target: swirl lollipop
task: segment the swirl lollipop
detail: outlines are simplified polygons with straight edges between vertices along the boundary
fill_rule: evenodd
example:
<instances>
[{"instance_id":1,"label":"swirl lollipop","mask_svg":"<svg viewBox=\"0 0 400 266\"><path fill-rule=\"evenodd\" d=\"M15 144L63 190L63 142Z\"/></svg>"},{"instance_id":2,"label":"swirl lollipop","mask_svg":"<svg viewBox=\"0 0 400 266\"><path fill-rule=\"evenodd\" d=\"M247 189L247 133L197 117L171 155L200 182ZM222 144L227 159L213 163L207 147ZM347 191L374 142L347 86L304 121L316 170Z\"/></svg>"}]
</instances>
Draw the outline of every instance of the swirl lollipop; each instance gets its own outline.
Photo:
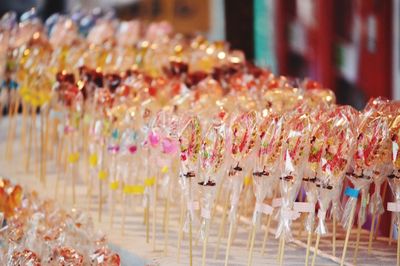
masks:
<instances>
[{"instance_id":1,"label":"swirl lollipop","mask_svg":"<svg viewBox=\"0 0 400 266\"><path fill-rule=\"evenodd\" d=\"M382 112L379 112L379 119L382 124L382 137L378 139L377 147L373 154L371 166L372 170L372 176L374 184L374 192L371 197L369 209L372 216L371 228L369 237L368 248L368 253L372 252L371 251L372 245L372 240L375 224L376 218L383 214L384 212L383 202L381 194L380 195L381 186L385 180L390 174L393 168L391 162L391 145L389 128L393 117L390 113L386 112L388 110L382 110Z\"/></svg>"},{"instance_id":2,"label":"swirl lollipop","mask_svg":"<svg viewBox=\"0 0 400 266\"><path fill-rule=\"evenodd\" d=\"M320 109L318 113L314 113L311 117L313 120L314 125L312 129L310 143L310 150L305 168L304 173L303 181L307 199L307 203L302 203L309 206L306 208L310 211L307 216L306 225L306 231L308 232L307 241L306 260L305 264L308 265L309 252L313 230L314 230L315 214L315 205L318 199L318 194L316 182L318 174L320 176L321 166L320 162L324 152L326 137L329 130L329 126L326 120L326 113ZM317 239L319 239L319 234Z\"/></svg>"},{"instance_id":3,"label":"swirl lollipop","mask_svg":"<svg viewBox=\"0 0 400 266\"><path fill-rule=\"evenodd\" d=\"M255 140L257 135L256 124L256 111L251 111L239 115L235 118L230 127L231 139L231 154L233 161L229 171L229 179L231 190L230 202L231 206L229 214L230 222L226 254L225 259L225 265L229 264L228 263L229 256L232 239L233 227L237 218L237 209L239 201L240 193L242 189L243 181L243 168L239 165L251 152L255 144Z\"/></svg>"},{"instance_id":4,"label":"swirl lollipop","mask_svg":"<svg viewBox=\"0 0 400 266\"><path fill-rule=\"evenodd\" d=\"M351 193L349 189L347 190L350 197L346 204L342 220L343 227L347 229L348 235L352 224L358 196L358 193L361 189L361 203L358 215L357 239L354 260L355 261L357 256L359 239L361 231L361 226L366 222L366 215L367 195L369 187L372 181L373 168L372 161L373 157L379 146L380 141L384 138L387 133L387 127L376 111L371 110L364 112L362 119L358 127L358 136L356 142L356 149L353 158L353 172L348 177L355 187L354 193ZM342 263L344 263L345 255L347 247L347 241L345 241L344 251L342 255ZM346 240L349 238L346 234Z\"/></svg>"},{"instance_id":5,"label":"swirl lollipop","mask_svg":"<svg viewBox=\"0 0 400 266\"><path fill-rule=\"evenodd\" d=\"M180 166L180 180L183 192L187 202L187 208L186 221L185 225L188 224L189 228L189 247L190 265L192 265L192 227L195 211L193 196L193 192L192 179L196 176L197 162L199 153L201 145L201 127L199 119L194 115L184 122L179 136L181 165ZM179 241L178 249L180 249L180 239ZM179 237L181 239L181 232Z\"/></svg>"},{"instance_id":6,"label":"swirl lollipop","mask_svg":"<svg viewBox=\"0 0 400 266\"><path fill-rule=\"evenodd\" d=\"M294 113L290 114L286 124L287 128L285 130L284 139L285 141L282 148L281 173L281 178L280 187L282 198L282 206L280 212L280 218L276 234L276 238L280 237L280 244L281 248L278 257L281 265L283 262L285 239L292 239L291 230L291 226L292 220L296 218L297 214L292 211L294 200L296 199L301 183L303 177L304 161L308 156L310 147L309 144L309 137L311 132L309 116L301 113L301 110L298 110Z\"/></svg>"},{"instance_id":7,"label":"swirl lollipop","mask_svg":"<svg viewBox=\"0 0 400 266\"><path fill-rule=\"evenodd\" d=\"M318 162L319 168L316 176L317 196L319 205L318 218L318 225L316 229L317 237L312 263L314 266L319 244L320 236L327 234L327 227L325 223L326 214L330 204L336 193L340 192L343 175L348 169L354 141L354 133L351 122L346 115L347 108L337 107L327 115L327 121L324 121L325 133L325 139L320 158Z\"/></svg>"},{"instance_id":8,"label":"swirl lollipop","mask_svg":"<svg viewBox=\"0 0 400 266\"><path fill-rule=\"evenodd\" d=\"M398 112L390 127L390 134L389 132L391 143L391 149L392 159L393 173L389 177L388 181L393 194L395 199L395 203L391 203L391 205L396 205L393 207L391 209L388 203L388 210L395 212L397 224L398 232L400 229L400 214L399 210L400 200L400 148L399 150L400 144L400 115ZM397 243L397 265L400 261L400 242L398 238ZM392 229L390 233L392 235Z\"/></svg>"},{"instance_id":9,"label":"swirl lollipop","mask_svg":"<svg viewBox=\"0 0 400 266\"><path fill-rule=\"evenodd\" d=\"M260 222L261 216L263 213L269 216L267 227L265 234L268 235L269 227L271 220L273 208L267 204L263 204L265 197L273 197L273 191L274 183L278 176L278 166L280 151L282 146L283 120L281 116L272 113L267 115L260 124L258 128L258 132L259 146L257 151L255 164L253 172L254 190L256 201L253 217L253 223L248 266L252 264L252 254L256 229ZM265 246L265 242L264 241L262 251L263 253Z\"/></svg>"},{"instance_id":10,"label":"swirl lollipop","mask_svg":"<svg viewBox=\"0 0 400 266\"><path fill-rule=\"evenodd\" d=\"M202 194L202 211L201 211L203 220L202 225L203 245L202 265L205 266L206 253L209 230L211 215L211 210L213 205L215 194L216 180L215 176L220 172L221 165L223 164L225 149L225 124L221 121L215 121L206 132L202 141L200 152L200 166L203 173L203 180L200 182Z\"/></svg>"}]
</instances>

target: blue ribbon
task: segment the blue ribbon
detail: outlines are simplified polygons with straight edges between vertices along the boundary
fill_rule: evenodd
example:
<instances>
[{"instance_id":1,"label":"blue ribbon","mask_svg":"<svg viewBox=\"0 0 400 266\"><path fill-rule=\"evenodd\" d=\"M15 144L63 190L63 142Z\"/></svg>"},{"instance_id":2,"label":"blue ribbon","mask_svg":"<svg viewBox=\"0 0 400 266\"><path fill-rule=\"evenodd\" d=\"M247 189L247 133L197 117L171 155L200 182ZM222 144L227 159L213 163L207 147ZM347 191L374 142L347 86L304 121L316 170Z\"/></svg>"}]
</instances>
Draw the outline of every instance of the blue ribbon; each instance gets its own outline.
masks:
<instances>
[{"instance_id":1,"label":"blue ribbon","mask_svg":"<svg viewBox=\"0 0 400 266\"><path fill-rule=\"evenodd\" d=\"M359 192L359 190L358 189L354 189L349 187L346 187L345 191L345 195L346 195L353 198L358 198Z\"/></svg>"}]
</instances>

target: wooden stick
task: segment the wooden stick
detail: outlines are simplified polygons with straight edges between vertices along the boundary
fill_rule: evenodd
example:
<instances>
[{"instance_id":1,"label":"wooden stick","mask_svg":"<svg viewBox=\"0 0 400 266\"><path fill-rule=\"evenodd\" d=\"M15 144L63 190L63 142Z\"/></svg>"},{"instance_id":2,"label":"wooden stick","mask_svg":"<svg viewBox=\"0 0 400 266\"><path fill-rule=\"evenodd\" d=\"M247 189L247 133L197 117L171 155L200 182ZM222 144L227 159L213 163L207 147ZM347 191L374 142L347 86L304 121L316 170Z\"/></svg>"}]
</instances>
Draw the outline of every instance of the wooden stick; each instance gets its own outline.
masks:
<instances>
[{"instance_id":1,"label":"wooden stick","mask_svg":"<svg viewBox=\"0 0 400 266\"><path fill-rule=\"evenodd\" d=\"M378 235L381 222L381 215L378 215L377 224L375 228L374 239L375 240L376 240ZM383 201L385 200L387 191L388 183L386 180L383 185L383 189L382 196Z\"/></svg>"},{"instance_id":2,"label":"wooden stick","mask_svg":"<svg viewBox=\"0 0 400 266\"><path fill-rule=\"evenodd\" d=\"M45 183L44 165L45 157L45 148L44 141L45 143L44 122L45 118L44 111L42 108L40 115L40 165L39 163L40 171L40 181L43 186ZM73 171L72 174L73 176Z\"/></svg>"},{"instance_id":3,"label":"wooden stick","mask_svg":"<svg viewBox=\"0 0 400 266\"><path fill-rule=\"evenodd\" d=\"M183 228L184 210L184 201L182 196L181 198L181 203L179 223L179 227L178 242L177 249L178 247L177 260L179 264L180 258L181 249L181 245L183 234Z\"/></svg>"},{"instance_id":4,"label":"wooden stick","mask_svg":"<svg viewBox=\"0 0 400 266\"><path fill-rule=\"evenodd\" d=\"M193 218L191 214L189 214L189 254L190 266L194 265L193 264L193 255L192 238L193 238L192 233L192 222ZM189 202L192 202L192 178L189 177Z\"/></svg>"},{"instance_id":5,"label":"wooden stick","mask_svg":"<svg viewBox=\"0 0 400 266\"><path fill-rule=\"evenodd\" d=\"M269 230L272 219L272 215L271 213L268 217L267 223L266 227L263 241L262 245L261 254L263 256L265 252L266 243L268 239L269 234Z\"/></svg>"},{"instance_id":6,"label":"wooden stick","mask_svg":"<svg viewBox=\"0 0 400 266\"><path fill-rule=\"evenodd\" d=\"M115 208L116 202L115 198L116 194L115 196L115 192L112 188L111 191L111 207L110 224L110 228L113 228L115 212Z\"/></svg>"},{"instance_id":7,"label":"wooden stick","mask_svg":"<svg viewBox=\"0 0 400 266\"><path fill-rule=\"evenodd\" d=\"M277 257L277 263L281 262L280 261L281 256L282 244L283 239L282 236L279 238L279 243Z\"/></svg>"},{"instance_id":8,"label":"wooden stick","mask_svg":"<svg viewBox=\"0 0 400 266\"><path fill-rule=\"evenodd\" d=\"M234 222L231 221L230 223L228 236L227 245L226 253L225 258L225 264L223 265L227 266L228 264L230 252L231 243L232 241L232 237L234 226Z\"/></svg>"},{"instance_id":9,"label":"wooden stick","mask_svg":"<svg viewBox=\"0 0 400 266\"><path fill-rule=\"evenodd\" d=\"M12 108L13 100L13 91L9 91L10 97L10 99L8 107L8 126L7 141L6 145L5 156L6 160L9 160L10 158L10 150L11 140L12 122L13 121L12 117L13 109L15 108Z\"/></svg>"},{"instance_id":10,"label":"wooden stick","mask_svg":"<svg viewBox=\"0 0 400 266\"><path fill-rule=\"evenodd\" d=\"M302 235L304 228L304 222L306 218L306 217L307 216L302 213L300 213L300 225L298 231L298 236L296 237L300 238Z\"/></svg>"},{"instance_id":11,"label":"wooden stick","mask_svg":"<svg viewBox=\"0 0 400 266\"><path fill-rule=\"evenodd\" d=\"M205 234L203 242L202 260L202 266L205 266L206 257L206 253L207 249L208 239L209 231L210 221L209 219L205 219Z\"/></svg>"},{"instance_id":12,"label":"wooden stick","mask_svg":"<svg viewBox=\"0 0 400 266\"><path fill-rule=\"evenodd\" d=\"M286 242L284 237L282 234L281 238L282 236L282 244L280 254L280 259L279 264L282 266L283 264L284 254L285 246L285 242Z\"/></svg>"},{"instance_id":13,"label":"wooden stick","mask_svg":"<svg viewBox=\"0 0 400 266\"><path fill-rule=\"evenodd\" d=\"M252 234L252 230L249 230L247 241L246 245L246 249L249 251L251 243ZM251 229L253 228L251 227L250 227Z\"/></svg>"},{"instance_id":14,"label":"wooden stick","mask_svg":"<svg viewBox=\"0 0 400 266\"><path fill-rule=\"evenodd\" d=\"M221 244L221 239L224 234L225 227L227 215L227 210L229 201L229 197L230 196L226 195L222 213L223 217L219 228L217 240L217 244L215 249L214 258L215 260L217 257L219 252L220 242Z\"/></svg>"},{"instance_id":15,"label":"wooden stick","mask_svg":"<svg viewBox=\"0 0 400 266\"><path fill-rule=\"evenodd\" d=\"M146 194L146 198L147 198L146 202L145 211L145 220L146 236L146 243L148 243L150 242L149 238L150 236L149 232L150 228L149 221L150 205L150 195L148 194Z\"/></svg>"},{"instance_id":16,"label":"wooden stick","mask_svg":"<svg viewBox=\"0 0 400 266\"><path fill-rule=\"evenodd\" d=\"M255 239L256 227L257 226L253 224L252 226L251 235L250 249L248 257L248 264L246 265L250 266L252 265L253 255L253 250Z\"/></svg>"},{"instance_id":17,"label":"wooden stick","mask_svg":"<svg viewBox=\"0 0 400 266\"><path fill-rule=\"evenodd\" d=\"M168 252L169 231L169 217L170 199L172 184L171 179L169 182L167 195L165 213L164 232L164 256L166 256Z\"/></svg>"},{"instance_id":18,"label":"wooden stick","mask_svg":"<svg viewBox=\"0 0 400 266\"><path fill-rule=\"evenodd\" d=\"M34 107L33 118L33 132L32 136L33 140L34 161L34 170L35 176L39 177L39 155L39 151L37 143L38 143L37 138L37 116L37 109L38 108Z\"/></svg>"},{"instance_id":19,"label":"wooden stick","mask_svg":"<svg viewBox=\"0 0 400 266\"><path fill-rule=\"evenodd\" d=\"M21 150L25 150L26 148L26 139L27 121L27 115L28 111L27 104L24 102L22 102L22 118L21 135L21 140L20 142L21 146ZM0 105L0 116L1 118L2 108L1 103Z\"/></svg>"},{"instance_id":20,"label":"wooden stick","mask_svg":"<svg viewBox=\"0 0 400 266\"><path fill-rule=\"evenodd\" d=\"M305 261L305 265L308 266L309 258L309 253L311 244L312 234L312 230L309 232L308 233L307 241L306 256Z\"/></svg>"},{"instance_id":21,"label":"wooden stick","mask_svg":"<svg viewBox=\"0 0 400 266\"><path fill-rule=\"evenodd\" d=\"M193 253L192 246L192 218L190 218L189 221L189 256L190 266L194 265L193 264L193 256L192 251Z\"/></svg>"},{"instance_id":22,"label":"wooden stick","mask_svg":"<svg viewBox=\"0 0 400 266\"><path fill-rule=\"evenodd\" d=\"M389 234L388 245L391 245L393 240L393 229L394 221L393 212L391 215L390 229Z\"/></svg>"},{"instance_id":23,"label":"wooden stick","mask_svg":"<svg viewBox=\"0 0 400 266\"><path fill-rule=\"evenodd\" d=\"M31 154L32 146L33 122L33 118L30 120L29 127L28 142L27 151L25 154L25 172L28 173L29 171L30 160L32 155ZM28 109L28 113L30 110L32 113L32 118L33 116L33 107L31 107L29 111Z\"/></svg>"},{"instance_id":24,"label":"wooden stick","mask_svg":"<svg viewBox=\"0 0 400 266\"><path fill-rule=\"evenodd\" d=\"M122 218L121 231L121 235L124 236L125 232L126 215L126 193L123 193L122 196Z\"/></svg>"},{"instance_id":25,"label":"wooden stick","mask_svg":"<svg viewBox=\"0 0 400 266\"><path fill-rule=\"evenodd\" d=\"M152 232L152 241L153 251L157 250L156 249L156 226L157 208L157 196L158 192L157 185L157 181L158 171L157 174L155 176L154 188L153 203L153 207Z\"/></svg>"},{"instance_id":26,"label":"wooden stick","mask_svg":"<svg viewBox=\"0 0 400 266\"><path fill-rule=\"evenodd\" d=\"M400 234L399 236L400 228L400 223L398 223L397 228L398 235L397 242L397 266L400 266L400 240L399 242Z\"/></svg>"},{"instance_id":27,"label":"wooden stick","mask_svg":"<svg viewBox=\"0 0 400 266\"><path fill-rule=\"evenodd\" d=\"M98 178L99 182L99 196L98 215L98 220L100 223L102 218L103 200L103 182L101 178ZM100 171L104 171L105 163L106 150L106 146L103 142L102 146L101 155L101 166Z\"/></svg>"},{"instance_id":28,"label":"wooden stick","mask_svg":"<svg viewBox=\"0 0 400 266\"><path fill-rule=\"evenodd\" d=\"M336 229L337 223L336 218L337 220L336 213L337 212L333 211L333 226L332 243L332 252L333 256L336 256Z\"/></svg>"},{"instance_id":29,"label":"wooden stick","mask_svg":"<svg viewBox=\"0 0 400 266\"><path fill-rule=\"evenodd\" d=\"M13 157L14 145L14 141L16 133L16 118L18 111L19 107L19 103L18 94L15 95L15 96L14 109L11 116L12 123L11 126L10 145L9 154L9 159L12 159Z\"/></svg>"},{"instance_id":30,"label":"wooden stick","mask_svg":"<svg viewBox=\"0 0 400 266\"><path fill-rule=\"evenodd\" d=\"M369 235L368 250L368 254L372 253L371 252L372 244L373 234L375 230L374 231L375 225L375 223L377 214L374 214L372 219L370 231Z\"/></svg>"},{"instance_id":31,"label":"wooden stick","mask_svg":"<svg viewBox=\"0 0 400 266\"><path fill-rule=\"evenodd\" d=\"M318 253L319 244L320 240L320 236L322 235L318 234L317 233L316 245L315 243L315 248L312 260L312 264L310 265L314 266L315 265L315 261Z\"/></svg>"},{"instance_id":32,"label":"wooden stick","mask_svg":"<svg viewBox=\"0 0 400 266\"><path fill-rule=\"evenodd\" d=\"M351 210L350 214L350 218L346 234L345 241L342 254L341 263L340 265L343 266L344 264L345 259L350 235L353 221L354 217L354 213L356 208L356 202L354 202L354 203Z\"/></svg>"},{"instance_id":33,"label":"wooden stick","mask_svg":"<svg viewBox=\"0 0 400 266\"><path fill-rule=\"evenodd\" d=\"M359 246L361 231L361 225L359 222L357 228L357 232L356 243L355 250L353 258L353 264L356 264L357 263L357 259L358 255Z\"/></svg>"}]
</instances>

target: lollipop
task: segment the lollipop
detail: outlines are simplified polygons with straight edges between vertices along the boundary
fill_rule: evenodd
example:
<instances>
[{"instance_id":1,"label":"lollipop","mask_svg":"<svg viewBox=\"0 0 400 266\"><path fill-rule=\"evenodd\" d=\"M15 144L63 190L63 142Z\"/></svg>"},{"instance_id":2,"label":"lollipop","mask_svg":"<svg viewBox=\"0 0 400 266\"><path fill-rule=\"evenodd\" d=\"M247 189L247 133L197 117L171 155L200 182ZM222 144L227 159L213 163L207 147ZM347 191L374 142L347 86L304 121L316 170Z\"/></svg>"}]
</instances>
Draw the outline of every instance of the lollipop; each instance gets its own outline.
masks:
<instances>
[{"instance_id":1,"label":"lollipop","mask_svg":"<svg viewBox=\"0 0 400 266\"><path fill-rule=\"evenodd\" d=\"M385 111L379 113L382 126L384 131L381 138L379 138L376 150L374 152L371 165L372 169L372 176L375 187L374 192L371 197L370 202L370 212L372 216L371 228L369 237L368 248L368 253L370 253L372 246L372 239L375 225L376 217L382 215L384 212L383 201L380 192L381 185L390 174L393 168L391 162L391 145L389 128L392 121L392 115L384 110Z\"/></svg>"},{"instance_id":2,"label":"lollipop","mask_svg":"<svg viewBox=\"0 0 400 266\"><path fill-rule=\"evenodd\" d=\"M233 228L237 218L237 209L239 201L240 193L242 189L243 181L243 168L239 165L251 152L255 144L255 140L257 135L256 124L256 111L251 111L238 115L231 124L230 132L231 144L230 150L233 161L229 171L228 179L229 179L231 190L230 202L231 206L229 214L230 222L226 254L225 259L225 265L228 264Z\"/></svg>"},{"instance_id":3,"label":"lollipop","mask_svg":"<svg viewBox=\"0 0 400 266\"><path fill-rule=\"evenodd\" d=\"M199 119L197 117L193 116L184 122L181 130L179 136L181 165L180 170L180 181L184 195L186 199L187 204L186 213L186 220L185 225L188 224L189 230L189 241L190 265L192 265L192 225L195 213L195 206L193 196L193 192L192 179L196 176L196 172L198 155L200 150L201 142L201 127ZM180 245L178 247L180 250Z\"/></svg>"},{"instance_id":4,"label":"lollipop","mask_svg":"<svg viewBox=\"0 0 400 266\"><path fill-rule=\"evenodd\" d=\"M297 218L299 215L292 210L294 201L296 199L301 183L303 177L304 163L305 158L308 158L309 148L309 137L311 132L309 116L300 112L300 109L289 116L286 123L287 127L283 139L287 141L283 145L282 150L281 173L281 178L280 187L282 198L282 204L280 212L280 218L276 234L276 238L280 237L281 248L278 257L281 264L283 263L284 247L286 239L291 239L292 237L290 228L293 219Z\"/></svg>"},{"instance_id":5,"label":"lollipop","mask_svg":"<svg viewBox=\"0 0 400 266\"><path fill-rule=\"evenodd\" d=\"M334 198L336 193L340 193L341 185L343 177L349 166L350 158L353 151L352 149L354 141L354 132L351 120L346 116L348 113L347 107L337 107L327 115L327 121L324 121L325 133L325 140L322 153L318 162L319 168L315 181L317 188L317 196L319 205L318 218L318 225L316 229L317 235L317 239L312 264L314 264L318 250L320 236L327 234L327 227L325 223L326 215L328 209L331 202ZM335 241L335 232L334 234L333 238ZM335 213L333 217L337 217ZM336 229L334 223L334 231Z\"/></svg>"},{"instance_id":6,"label":"lollipop","mask_svg":"<svg viewBox=\"0 0 400 266\"><path fill-rule=\"evenodd\" d=\"M396 217L398 230L400 230L400 210L399 206L400 202L400 148L399 150L400 144L400 114L397 113L390 127L390 131L391 149L392 159L393 173L389 177L388 181L393 194L396 201L395 203L388 203L388 210L396 213ZM397 249L397 264L400 264L400 242L398 238ZM392 229L389 233L392 234Z\"/></svg>"},{"instance_id":7,"label":"lollipop","mask_svg":"<svg viewBox=\"0 0 400 266\"><path fill-rule=\"evenodd\" d=\"M202 192L202 204L201 215L203 219L201 231L204 239L203 242L203 246L202 265L205 266L207 244L211 215L211 211L214 201L216 183L217 181L216 176L219 172L224 159L225 147L225 125L223 121L215 121L206 132L202 141L200 152L200 165L203 175L203 179L200 183Z\"/></svg>"},{"instance_id":8,"label":"lollipop","mask_svg":"<svg viewBox=\"0 0 400 266\"><path fill-rule=\"evenodd\" d=\"M269 229L269 225L273 209L270 205L263 203L265 198L273 196L273 191L274 183L278 176L278 159L282 145L281 138L283 131L283 118L276 114L271 113L266 115L266 116L258 127L258 133L259 145L256 157L253 173L254 191L256 198L256 202L253 215L253 221L252 232L248 265L252 265L252 254L256 229L260 222L261 216L263 214L269 215L267 228L265 233L267 236ZM265 247L265 243L263 243L263 251Z\"/></svg>"},{"instance_id":9,"label":"lollipop","mask_svg":"<svg viewBox=\"0 0 400 266\"><path fill-rule=\"evenodd\" d=\"M358 215L357 241L354 259L355 262L357 256L359 239L361 230L361 226L365 223L366 217L367 194L369 186L373 180L371 178L373 173L372 168L372 160L381 140L385 138L385 134L387 134L387 127L376 111L372 110L364 112L358 130L358 136L356 142L356 150L353 156L353 172L348 177L354 185L355 189L347 189L346 194L350 196L349 200L347 201L342 219L342 224L347 230L348 235L352 226L354 213L357 201L358 193L361 189L361 204ZM344 263L345 255L347 247L347 241L345 241L344 250L342 256L342 263ZM346 240L349 239L346 234Z\"/></svg>"},{"instance_id":10,"label":"lollipop","mask_svg":"<svg viewBox=\"0 0 400 266\"><path fill-rule=\"evenodd\" d=\"M304 188L306 193L307 201L307 208L309 211L306 222L306 230L308 233L307 241L306 260L305 264L308 265L309 252L311 241L312 234L314 230L315 209L315 205L317 201L317 194L318 194L316 182L317 178L320 174L321 170L321 166L320 162L324 152L325 144L329 126L326 120L326 114L321 110L318 111L318 113L312 115L314 125L311 132L310 147L310 151L308 156L306 165L304 171Z\"/></svg>"}]
</instances>

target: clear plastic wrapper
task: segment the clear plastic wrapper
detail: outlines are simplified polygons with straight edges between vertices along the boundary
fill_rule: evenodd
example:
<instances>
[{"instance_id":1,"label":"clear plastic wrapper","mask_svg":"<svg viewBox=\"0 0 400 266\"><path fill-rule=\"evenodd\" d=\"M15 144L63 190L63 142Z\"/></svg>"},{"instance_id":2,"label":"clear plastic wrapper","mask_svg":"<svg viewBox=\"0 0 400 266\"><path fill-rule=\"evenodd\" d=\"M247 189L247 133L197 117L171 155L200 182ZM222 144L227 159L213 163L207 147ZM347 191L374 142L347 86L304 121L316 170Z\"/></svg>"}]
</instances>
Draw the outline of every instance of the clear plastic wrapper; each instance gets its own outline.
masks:
<instances>
[{"instance_id":1,"label":"clear plastic wrapper","mask_svg":"<svg viewBox=\"0 0 400 266\"><path fill-rule=\"evenodd\" d=\"M219 176L225 155L225 146L226 132L224 121L214 121L214 122L205 133L201 144L200 155L200 168L202 173L202 177L199 182L201 195L201 211L202 223L200 233L201 236L204 240L208 232L207 223L209 223L214 202L217 182L219 182Z\"/></svg>"},{"instance_id":2,"label":"clear plastic wrapper","mask_svg":"<svg viewBox=\"0 0 400 266\"><path fill-rule=\"evenodd\" d=\"M285 132L283 138L285 141L282 148L281 171L280 189L282 198L282 203L279 215L279 222L276 233L277 238L282 236L287 240L292 240L291 228L292 220L296 218L296 215L293 210L293 204L300 188L304 169L304 162L308 156L310 147L309 142L311 132L309 115L305 114L302 114L301 110L296 110L294 113L290 114L286 121L285 127Z\"/></svg>"},{"instance_id":3,"label":"clear plastic wrapper","mask_svg":"<svg viewBox=\"0 0 400 266\"><path fill-rule=\"evenodd\" d=\"M181 168L180 169L180 183L182 187L183 194L186 200L186 219L184 227L186 230L190 223L195 220L195 211L196 207L194 203L194 189L193 180L196 176L197 170L197 165L198 157L201 145L201 127L199 119L194 116L183 121L179 136Z\"/></svg>"},{"instance_id":4,"label":"clear plastic wrapper","mask_svg":"<svg viewBox=\"0 0 400 266\"><path fill-rule=\"evenodd\" d=\"M373 162L374 154L377 150L380 144L380 140L383 139L388 130L387 126L375 110L368 110L363 113L361 121L358 127L358 134L355 146L357 147L353 156L352 173L347 176L353 184L355 189L361 191L361 202L358 214L358 224L362 225L366 222L367 200L369 187L372 181L373 171ZM356 203L358 198L354 197L350 197L347 202L344 211L342 219L342 225L348 229L351 211Z\"/></svg>"},{"instance_id":5,"label":"clear plastic wrapper","mask_svg":"<svg viewBox=\"0 0 400 266\"><path fill-rule=\"evenodd\" d=\"M390 127L389 133L391 144L391 153L393 172L389 176L388 181L394 197L396 204L400 204L400 114L397 113L393 115L395 117ZM396 214L397 224L400 222L400 216L398 211Z\"/></svg>"},{"instance_id":6,"label":"clear plastic wrapper","mask_svg":"<svg viewBox=\"0 0 400 266\"><path fill-rule=\"evenodd\" d=\"M258 137L259 144L257 154L256 152L255 164L253 168L253 177L254 183L253 188L256 198L256 203L253 215L253 224L258 226L260 222L260 218L263 213L271 215L272 213L272 207L264 205L264 198L273 196L273 188L275 187L275 183L279 175L279 156L282 146L282 141L281 137L283 133L283 118L276 114L270 113L265 116L258 127Z\"/></svg>"},{"instance_id":7,"label":"clear plastic wrapper","mask_svg":"<svg viewBox=\"0 0 400 266\"><path fill-rule=\"evenodd\" d=\"M254 147L257 134L256 121L256 112L251 111L246 113L240 114L235 118L231 125L230 130L231 156L233 161L230 167L228 175L229 184L231 192L230 197L230 205L229 218L231 223L235 223L240 195L242 189L244 176L243 169L243 162L252 151L253 147Z\"/></svg>"}]
</instances>

